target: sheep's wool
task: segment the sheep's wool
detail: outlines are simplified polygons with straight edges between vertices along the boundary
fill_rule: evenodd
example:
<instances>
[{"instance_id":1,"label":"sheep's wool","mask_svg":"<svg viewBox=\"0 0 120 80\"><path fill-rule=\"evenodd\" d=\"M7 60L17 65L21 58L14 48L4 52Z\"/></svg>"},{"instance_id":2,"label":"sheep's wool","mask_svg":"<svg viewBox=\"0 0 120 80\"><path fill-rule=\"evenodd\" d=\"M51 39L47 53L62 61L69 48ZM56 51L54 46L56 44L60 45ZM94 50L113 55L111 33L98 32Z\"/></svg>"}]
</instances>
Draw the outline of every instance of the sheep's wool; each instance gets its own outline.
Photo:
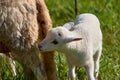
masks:
<instances>
[{"instance_id":1,"label":"sheep's wool","mask_svg":"<svg viewBox=\"0 0 120 80\"><path fill-rule=\"evenodd\" d=\"M19 51L20 50L22 51L27 50L32 47L38 38L38 29L36 14L37 14L35 0L0 0L0 41L4 41L2 42L7 43L6 46L10 47L10 48L15 50L15 49Z\"/></svg>"}]
</instances>

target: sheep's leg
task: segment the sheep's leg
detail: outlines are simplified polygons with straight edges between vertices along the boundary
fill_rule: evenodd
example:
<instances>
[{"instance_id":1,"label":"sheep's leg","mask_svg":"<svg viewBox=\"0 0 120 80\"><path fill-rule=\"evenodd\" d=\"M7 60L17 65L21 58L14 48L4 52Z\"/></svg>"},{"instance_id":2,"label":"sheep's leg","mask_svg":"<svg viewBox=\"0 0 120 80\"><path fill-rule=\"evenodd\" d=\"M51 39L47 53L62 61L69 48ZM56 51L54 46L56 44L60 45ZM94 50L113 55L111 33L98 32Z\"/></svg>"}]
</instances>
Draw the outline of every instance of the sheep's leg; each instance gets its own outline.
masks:
<instances>
[{"instance_id":1,"label":"sheep's leg","mask_svg":"<svg viewBox=\"0 0 120 80\"><path fill-rule=\"evenodd\" d=\"M69 67L68 76L68 80L75 80L76 75L75 74L75 66L71 65L67 66Z\"/></svg>"},{"instance_id":2,"label":"sheep's leg","mask_svg":"<svg viewBox=\"0 0 120 80\"><path fill-rule=\"evenodd\" d=\"M45 37L47 34L47 33L51 28L52 30L52 22L50 17L49 12L45 3L45 0L36 0L37 10L38 10L37 19L39 27L39 40L42 41ZM53 51L51 52L46 52L42 53L42 55L43 63L46 74L48 80L58 80L57 73L56 72L56 68L54 58L54 52Z\"/></svg>"},{"instance_id":3,"label":"sheep's leg","mask_svg":"<svg viewBox=\"0 0 120 80\"><path fill-rule=\"evenodd\" d=\"M9 57L10 64L12 68L14 74L12 75L15 76L16 76L16 70L15 65L15 61L14 61L10 58Z\"/></svg>"},{"instance_id":4,"label":"sheep's leg","mask_svg":"<svg viewBox=\"0 0 120 80\"><path fill-rule=\"evenodd\" d=\"M94 61L93 60L89 60L92 61L87 65L85 66L88 77L88 80L95 80L94 75Z\"/></svg>"},{"instance_id":5,"label":"sheep's leg","mask_svg":"<svg viewBox=\"0 0 120 80\"><path fill-rule=\"evenodd\" d=\"M43 64L47 77L48 80L58 80L56 70L55 71L56 68L54 60L54 52L46 52L42 53L42 56Z\"/></svg>"},{"instance_id":6,"label":"sheep's leg","mask_svg":"<svg viewBox=\"0 0 120 80\"><path fill-rule=\"evenodd\" d=\"M99 71L99 62L101 55L102 49L99 49L94 56L94 75L96 79L97 79Z\"/></svg>"}]
</instances>

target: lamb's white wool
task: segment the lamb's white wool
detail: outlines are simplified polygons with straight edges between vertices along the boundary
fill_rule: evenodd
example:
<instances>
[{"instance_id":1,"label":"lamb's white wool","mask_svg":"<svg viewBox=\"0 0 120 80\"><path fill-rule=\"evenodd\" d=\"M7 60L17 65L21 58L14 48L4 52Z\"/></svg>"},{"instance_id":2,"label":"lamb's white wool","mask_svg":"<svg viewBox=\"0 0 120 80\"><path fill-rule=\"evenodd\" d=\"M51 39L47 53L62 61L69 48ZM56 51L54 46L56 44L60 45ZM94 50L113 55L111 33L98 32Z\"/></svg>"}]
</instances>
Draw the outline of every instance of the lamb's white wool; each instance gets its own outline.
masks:
<instances>
[{"instance_id":1,"label":"lamb's white wool","mask_svg":"<svg viewBox=\"0 0 120 80\"><path fill-rule=\"evenodd\" d=\"M100 25L99 21L95 15L87 13L79 15L75 20L74 23L68 23L61 27L54 28L48 32L48 34L44 40L39 44L39 49L42 51L48 51L55 50L63 52L65 54L69 69L68 78L71 80L75 80L75 66L83 66L87 69L86 70L88 77L89 80L94 80L98 77L99 65L99 60L101 55L102 45L102 34L100 29Z\"/></svg>"}]
</instances>

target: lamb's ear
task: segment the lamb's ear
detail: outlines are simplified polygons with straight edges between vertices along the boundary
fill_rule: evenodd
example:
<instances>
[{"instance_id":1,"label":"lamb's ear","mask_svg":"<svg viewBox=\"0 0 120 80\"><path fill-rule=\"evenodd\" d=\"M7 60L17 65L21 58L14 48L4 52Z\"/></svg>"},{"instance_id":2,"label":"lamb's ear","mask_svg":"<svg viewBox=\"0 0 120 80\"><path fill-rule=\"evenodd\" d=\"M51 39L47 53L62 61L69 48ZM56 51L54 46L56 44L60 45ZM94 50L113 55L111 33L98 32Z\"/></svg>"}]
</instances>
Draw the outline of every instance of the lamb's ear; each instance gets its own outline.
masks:
<instances>
[{"instance_id":1,"label":"lamb's ear","mask_svg":"<svg viewBox=\"0 0 120 80\"><path fill-rule=\"evenodd\" d=\"M82 40L84 38L69 38L65 39L65 42L69 43L67 42L69 42Z\"/></svg>"}]
</instances>

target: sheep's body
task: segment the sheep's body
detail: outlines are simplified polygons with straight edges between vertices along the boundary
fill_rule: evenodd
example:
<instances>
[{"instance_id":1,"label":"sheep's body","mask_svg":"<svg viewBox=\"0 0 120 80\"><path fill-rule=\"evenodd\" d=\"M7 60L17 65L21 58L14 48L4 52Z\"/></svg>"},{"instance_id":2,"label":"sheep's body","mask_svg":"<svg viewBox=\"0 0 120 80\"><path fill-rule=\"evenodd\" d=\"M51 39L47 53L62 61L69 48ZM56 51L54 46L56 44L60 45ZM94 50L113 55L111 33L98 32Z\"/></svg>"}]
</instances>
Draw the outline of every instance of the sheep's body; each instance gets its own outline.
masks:
<instances>
[{"instance_id":1,"label":"sheep's body","mask_svg":"<svg viewBox=\"0 0 120 80\"><path fill-rule=\"evenodd\" d=\"M0 39L1 41L5 40L4 41L3 43L7 43L6 47L7 46L8 46L12 49L19 49L15 51L20 51L24 50L22 51L29 50L32 46L33 45L34 45L38 38L38 26L36 22L37 22L37 18L36 20L37 14L35 0L20 0L22 1L18 0L14 1L15 0L4 0L6 1L0 0L1 4L0 2L0 8L1 6L0 11ZM9 4L10 3L12 4ZM30 4L31 3L33 4Z\"/></svg>"},{"instance_id":2,"label":"sheep's body","mask_svg":"<svg viewBox=\"0 0 120 80\"><path fill-rule=\"evenodd\" d=\"M46 78L44 74L43 68L42 67L41 62L38 55L39 51L36 45L37 45L38 37L39 32L38 34L39 27L37 21L37 15L36 0L0 0L0 44L5 45L3 46L0 45L0 52L1 50L6 53L7 53L10 52L11 52L12 59L13 58L22 64L22 65L27 66L27 68L31 70L34 73L34 77L30 76L31 78L35 78L36 75L37 80L45 80ZM6 48L7 46L7 52L6 51L4 48Z\"/></svg>"},{"instance_id":3,"label":"sheep's body","mask_svg":"<svg viewBox=\"0 0 120 80\"><path fill-rule=\"evenodd\" d=\"M48 32L48 34L46 38L41 42L40 46L39 46L41 51L57 50L63 52L65 54L69 69L69 74L68 72L69 78L70 80L74 80L75 78L75 66L84 66L86 69L88 76L89 80L95 80L96 77L97 79L99 67L99 60L101 55L102 45L102 34L100 29L100 25L98 20L97 17L91 14L85 13L87 14L82 14L78 16L74 22L74 25L70 23L66 24L62 27L59 27L55 28ZM47 41L51 41L50 43ZM70 27L70 28L68 27L69 25ZM56 41L57 43L57 44L55 43Z\"/></svg>"}]
</instances>

